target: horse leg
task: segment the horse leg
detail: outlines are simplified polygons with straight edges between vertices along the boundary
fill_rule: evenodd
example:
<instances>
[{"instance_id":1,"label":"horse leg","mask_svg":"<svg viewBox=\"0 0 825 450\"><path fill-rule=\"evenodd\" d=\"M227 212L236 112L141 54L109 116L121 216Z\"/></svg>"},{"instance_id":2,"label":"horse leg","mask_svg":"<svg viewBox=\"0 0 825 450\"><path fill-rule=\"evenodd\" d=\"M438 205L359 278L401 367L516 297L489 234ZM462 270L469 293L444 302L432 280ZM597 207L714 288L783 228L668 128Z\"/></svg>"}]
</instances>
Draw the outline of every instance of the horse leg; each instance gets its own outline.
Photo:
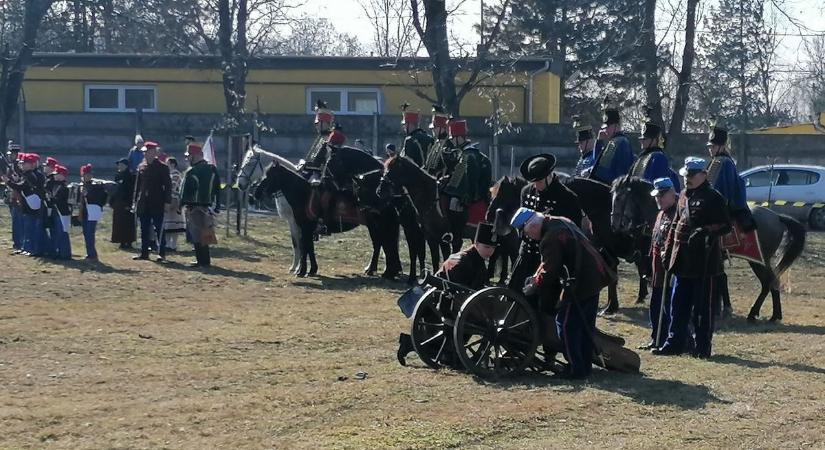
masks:
<instances>
[{"instance_id":1,"label":"horse leg","mask_svg":"<svg viewBox=\"0 0 825 450\"><path fill-rule=\"evenodd\" d=\"M301 227L298 238L300 250L299 263L298 267L295 273L296 277L305 277L307 272L307 260L309 253L309 245L307 244L307 240L312 241L313 224L309 224ZM309 239L306 239L308 235Z\"/></svg>"},{"instance_id":2,"label":"horse leg","mask_svg":"<svg viewBox=\"0 0 825 450\"><path fill-rule=\"evenodd\" d=\"M310 276L317 275L318 271L318 266L316 258L313 235L311 231L310 233L306 233L308 237L307 238L308 252L310 263L310 268L308 274ZM313 229L317 227L316 224Z\"/></svg>"},{"instance_id":3,"label":"horse leg","mask_svg":"<svg viewBox=\"0 0 825 450\"><path fill-rule=\"evenodd\" d=\"M761 308L765 299L771 288L773 276L763 266L752 263L750 263L752 270L759 280L761 285L761 290L757 298L751 308L748 315L747 320L754 323L759 316Z\"/></svg>"},{"instance_id":4,"label":"horse leg","mask_svg":"<svg viewBox=\"0 0 825 450\"><path fill-rule=\"evenodd\" d=\"M649 286L650 276L649 274L652 263L649 258L642 256L637 259L636 264L639 277L639 289L637 298L635 304L644 304L649 294Z\"/></svg>"},{"instance_id":5,"label":"horse leg","mask_svg":"<svg viewBox=\"0 0 825 450\"><path fill-rule=\"evenodd\" d=\"M608 302L604 309L598 315L609 315L617 313L619 308L618 293L617 287L619 282L615 281L608 285Z\"/></svg>"},{"instance_id":6,"label":"horse leg","mask_svg":"<svg viewBox=\"0 0 825 450\"><path fill-rule=\"evenodd\" d=\"M729 291L727 274L723 272L719 277L718 284L719 294L718 294L721 298L722 304L721 315L723 319L731 317L733 311Z\"/></svg>"},{"instance_id":7,"label":"horse leg","mask_svg":"<svg viewBox=\"0 0 825 450\"><path fill-rule=\"evenodd\" d=\"M381 274L382 278L393 279L403 271L401 264L399 250L400 227L397 214L395 212L394 208L390 208L389 214L383 214L379 215L379 228L381 244L384 250L385 258L385 271Z\"/></svg>"},{"instance_id":8,"label":"horse leg","mask_svg":"<svg viewBox=\"0 0 825 450\"><path fill-rule=\"evenodd\" d=\"M773 310L771 318L769 320L772 322L780 321L783 319L782 312L780 293L780 289L776 286L772 286L770 292L772 296L772 302Z\"/></svg>"},{"instance_id":9,"label":"horse leg","mask_svg":"<svg viewBox=\"0 0 825 450\"><path fill-rule=\"evenodd\" d=\"M372 254L368 264L364 269L364 274L368 276L374 276L377 269L379 256L380 256L381 245L381 241L379 237L381 232L378 225L375 222L375 217L369 214L366 221L368 232L372 245Z\"/></svg>"},{"instance_id":10,"label":"horse leg","mask_svg":"<svg viewBox=\"0 0 825 450\"><path fill-rule=\"evenodd\" d=\"M427 237L427 243L430 251L433 273L437 272L439 268L441 260L440 247L440 238Z\"/></svg>"}]
</instances>

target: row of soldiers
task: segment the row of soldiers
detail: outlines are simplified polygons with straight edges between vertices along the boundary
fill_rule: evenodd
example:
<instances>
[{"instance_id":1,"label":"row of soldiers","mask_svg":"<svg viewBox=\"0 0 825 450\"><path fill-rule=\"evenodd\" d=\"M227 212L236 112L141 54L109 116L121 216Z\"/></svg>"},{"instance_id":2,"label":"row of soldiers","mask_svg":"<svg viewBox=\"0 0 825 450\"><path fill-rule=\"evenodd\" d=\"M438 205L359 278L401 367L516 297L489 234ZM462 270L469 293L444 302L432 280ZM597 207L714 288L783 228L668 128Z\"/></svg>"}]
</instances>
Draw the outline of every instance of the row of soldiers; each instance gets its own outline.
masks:
<instances>
[{"instance_id":1,"label":"row of soldiers","mask_svg":"<svg viewBox=\"0 0 825 450\"><path fill-rule=\"evenodd\" d=\"M467 121L451 117L441 105L433 105L432 114L428 132L421 127L422 118L419 112L410 110L408 104L402 105L401 126L404 137L399 150L395 144L387 144L385 149L387 157L399 156L408 158L436 179L440 194L447 198L447 216L450 221L454 236L460 237L467 222L484 211L489 198L489 189L492 184L492 166L489 159L470 138ZM302 170L310 173L310 182L318 182L330 147L341 147L347 142L342 127L334 121L334 114L323 101L319 100L315 107L315 127L317 136L301 165ZM459 250L461 239L453 240L453 251Z\"/></svg>"},{"instance_id":2,"label":"row of soldiers","mask_svg":"<svg viewBox=\"0 0 825 450\"><path fill-rule=\"evenodd\" d=\"M708 142L709 162L701 158L688 158L677 177L663 149L662 127L647 116L640 136L642 151L636 156L622 127L619 109L606 104L598 135L594 138L592 127L583 124L577 119L574 124L581 156L574 175L610 184L616 179L630 175L650 182L654 187L652 193L661 211L654 228L651 247L653 292L650 303L651 340L642 347L661 355L675 355L688 352L697 357L710 357L714 322L722 297L728 293L719 236L730 231L730 215L746 231L754 229L755 225L747 207L744 185L728 150L728 134L724 127L712 123ZM576 194L564 185L554 171L557 158L550 154L531 156L520 165L521 174L530 183L522 190L521 207L510 223L522 232L522 245L508 284L511 289L538 292L535 286L548 278L556 288L543 291L557 307L555 313L557 331L565 346L565 356L569 364L564 376L575 377L587 376L591 371L592 338L599 292L616 277L582 231L582 207ZM477 290L485 284L475 274L486 272L484 257L497 242L489 224L480 224L474 246L452 257L441 271L443 275ZM401 335L398 357L400 362L411 348L408 337ZM567 280L564 293L571 296L556 303L563 287L555 282L560 279Z\"/></svg>"},{"instance_id":3,"label":"row of soldiers","mask_svg":"<svg viewBox=\"0 0 825 450\"><path fill-rule=\"evenodd\" d=\"M67 182L69 171L51 156L41 167L39 154L23 152L19 145L10 142L4 161L5 167L2 177L7 187L6 197L12 219L13 254L64 259L71 259L69 232L72 224L82 227L87 260L97 260L96 229L110 196L103 181L93 178L93 167L89 163L80 168L81 183L71 189ZM135 168L134 178L128 168L129 158L117 161L122 168L116 177L115 197L125 187L133 190L127 201L120 199L110 202L115 210L114 227L130 226L134 235L134 213L140 218L142 249L136 260L148 260L150 248L158 250L158 262L165 262L165 243L163 226L165 206L171 203L171 181L169 167L158 158L159 145L148 140L138 149L142 160ZM219 180L217 169L203 159L202 145L189 141L185 155L191 165L183 176L179 194L181 208L185 208L189 237L194 244L196 260L193 266L209 266L211 262L208 245L214 238L211 206L218 203ZM130 223L123 222L124 214L133 217Z\"/></svg>"}]
</instances>

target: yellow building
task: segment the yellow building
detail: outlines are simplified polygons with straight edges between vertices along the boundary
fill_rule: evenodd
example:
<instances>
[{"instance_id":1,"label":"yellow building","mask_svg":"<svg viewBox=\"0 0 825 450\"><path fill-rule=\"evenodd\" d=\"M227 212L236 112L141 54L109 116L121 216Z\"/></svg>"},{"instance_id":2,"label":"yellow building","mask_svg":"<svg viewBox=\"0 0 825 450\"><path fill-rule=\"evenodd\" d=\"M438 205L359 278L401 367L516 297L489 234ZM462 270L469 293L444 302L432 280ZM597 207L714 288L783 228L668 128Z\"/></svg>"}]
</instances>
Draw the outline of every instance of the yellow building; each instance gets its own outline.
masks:
<instances>
[{"instance_id":1,"label":"yellow building","mask_svg":"<svg viewBox=\"0 0 825 450\"><path fill-rule=\"evenodd\" d=\"M217 57L196 57L128 55L36 54L25 78L24 89L27 110L31 112L129 112L139 108L146 112L171 113L223 113L225 109L220 62ZM431 105L415 91L434 97L431 76L425 59L391 59L366 57L265 57L249 60L246 111L258 111L265 114L310 115L316 99L323 98L338 115L398 114L400 105L406 101L427 115ZM530 59L514 62L490 62L491 70L482 74L482 82L464 98L460 109L464 117L489 117L493 111L493 96L512 122L554 124L559 122L559 79L546 60ZM458 80L466 79L468 73L458 73Z\"/></svg>"},{"instance_id":2,"label":"yellow building","mask_svg":"<svg viewBox=\"0 0 825 450\"><path fill-rule=\"evenodd\" d=\"M789 125L757 129L748 134L764 134L787 135L825 135L825 112L821 112L818 117L818 120L813 120L807 123Z\"/></svg>"}]
</instances>

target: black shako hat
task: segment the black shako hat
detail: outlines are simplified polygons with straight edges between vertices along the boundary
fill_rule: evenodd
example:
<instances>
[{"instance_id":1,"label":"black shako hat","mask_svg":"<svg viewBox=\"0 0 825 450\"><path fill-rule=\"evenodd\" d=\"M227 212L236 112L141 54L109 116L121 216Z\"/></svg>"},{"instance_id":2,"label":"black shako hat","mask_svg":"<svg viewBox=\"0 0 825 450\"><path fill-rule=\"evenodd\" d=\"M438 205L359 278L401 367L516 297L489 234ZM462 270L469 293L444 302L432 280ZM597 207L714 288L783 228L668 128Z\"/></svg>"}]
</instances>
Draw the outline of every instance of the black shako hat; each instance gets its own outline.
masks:
<instances>
[{"instance_id":1,"label":"black shako hat","mask_svg":"<svg viewBox=\"0 0 825 450\"><path fill-rule=\"evenodd\" d=\"M712 119L709 124L710 130L707 145L725 145L728 140L728 130L716 119Z\"/></svg>"},{"instance_id":2,"label":"black shako hat","mask_svg":"<svg viewBox=\"0 0 825 450\"><path fill-rule=\"evenodd\" d=\"M580 116L576 115L573 118L573 127L577 134L577 137L575 143L577 143L589 140L593 138L592 125L583 124Z\"/></svg>"},{"instance_id":3,"label":"black shako hat","mask_svg":"<svg viewBox=\"0 0 825 450\"><path fill-rule=\"evenodd\" d=\"M645 116L643 124L643 128L641 133L638 139L655 139L660 137L662 130L661 126L654 121L651 117L653 110L652 106L645 106Z\"/></svg>"},{"instance_id":4,"label":"black shako hat","mask_svg":"<svg viewBox=\"0 0 825 450\"><path fill-rule=\"evenodd\" d=\"M474 242L477 244L484 244L494 246L498 246L498 236L494 229L494 224L485 222L480 222L477 227Z\"/></svg>"},{"instance_id":5,"label":"black shako hat","mask_svg":"<svg viewBox=\"0 0 825 450\"><path fill-rule=\"evenodd\" d=\"M556 157L551 154L538 154L528 158L520 165L520 172L523 178L530 182L541 180L551 175L556 164Z\"/></svg>"},{"instance_id":6,"label":"black shako hat","mask_svg":"<svg viewBox=\"0 0 825 450\"><path fill-rule=\"evenodd\" d=\"M605 96L605 97L602 103L603 119L603 125L607 126L620 123L620 113L618 107L612 103L609 96Z\"/></svg>"}]
</instances>

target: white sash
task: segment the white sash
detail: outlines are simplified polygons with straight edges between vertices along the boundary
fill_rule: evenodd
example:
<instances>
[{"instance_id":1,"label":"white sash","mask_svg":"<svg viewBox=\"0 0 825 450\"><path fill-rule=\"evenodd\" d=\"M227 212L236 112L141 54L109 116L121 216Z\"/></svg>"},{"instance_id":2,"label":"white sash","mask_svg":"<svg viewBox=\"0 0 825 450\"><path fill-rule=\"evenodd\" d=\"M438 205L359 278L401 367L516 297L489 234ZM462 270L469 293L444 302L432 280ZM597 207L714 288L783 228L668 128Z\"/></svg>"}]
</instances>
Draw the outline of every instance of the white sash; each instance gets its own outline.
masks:
<instances>
[{"instance_id":1,"label":"white sash","mask_svg":"<svg viewBox=\"0 0 825 450\"><path fill-rule=\"evenodd\" d=\"M102 210L101 206L93 204L86 204L87 212L87 221L99 221L102 216Z\"/></svg>"},{"instance_id":2,"label":"white sash","mask_svg":"<svg viewBox=\"0 0 825 450\"><path fill-rule=\"evenodd\" d=\"M33 210L39 210L41 206L41 197L36 194L32 194L25 197L26 202L29 207Z\"/></svg>"},{"instance_id":3,"label":"white sash","mask_svg":"<svg viewBox=\"0 0 825 450\"><path fill-rule=\"evenodd\" d=\"M61 224L62 228L62 232L69 233L71 222L71 217L69 216L62 216L61 214L60 219Z\"/></svg>"}]
</instances>

